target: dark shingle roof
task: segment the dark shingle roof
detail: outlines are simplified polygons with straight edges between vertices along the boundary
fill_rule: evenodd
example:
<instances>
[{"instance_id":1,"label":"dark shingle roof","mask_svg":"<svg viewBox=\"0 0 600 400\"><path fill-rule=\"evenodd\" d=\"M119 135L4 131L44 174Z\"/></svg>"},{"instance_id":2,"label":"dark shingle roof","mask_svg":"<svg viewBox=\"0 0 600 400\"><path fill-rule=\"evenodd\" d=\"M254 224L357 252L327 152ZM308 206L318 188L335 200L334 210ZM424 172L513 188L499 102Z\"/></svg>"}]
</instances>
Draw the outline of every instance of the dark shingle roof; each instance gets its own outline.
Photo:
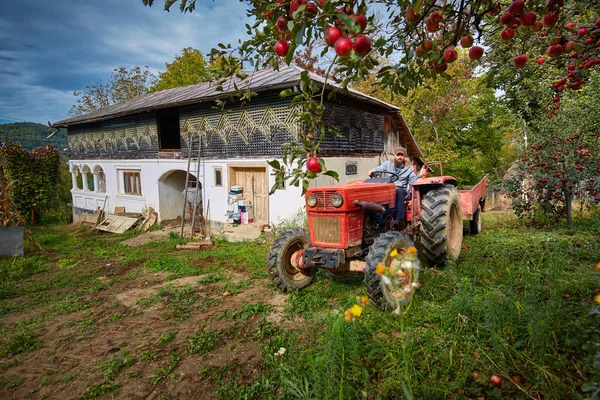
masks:
<instances>
[{"instance_id":1,"label":"dark shingle roof","mask_svg":"<svg viewBox=\"0 0 600 400\"><path fill-rule=\"evenodd\" d=\"M236 91L235 84L238 90L245 90L250 89L256 92L295 86L300 82L301 69L296 66L279 66L279 71L269 68L251 72L242 80L234 76L225 83L222 91L216 90L217 86L214 82L208 82L158 91L127 100L81 115L53 123L54 127L66 127L70 125L100 121L151 110L216 100ZM350 89L346 94L391 111L399 111L397 107L357 91ZM318 75L310 73L311 78L318 84L324 84L324 78ZM333 86L332 81L327 82Z\"/></svg>"},{"instance_id":2,"label":"dark shingle roof","mask_svg":"<svg viewBox=\"0 0 600 400\"><path fill-rule=\"evenodd\" d=\"M222 86L223 90L217 90L217 85L213 82L208 82L158 91L120 102L85 114L55 122L53 126L58 128L85 123L92 123L162 108L213 101L236 91L249 89L255 92L262 92L274 89L290 88L300 83L302 68L284 65L279 67L278 71L270 68L249 72L246 78L240 79L234 76L228 79ZM406 131L404 139L412 149L414 154L422 157L422 154L397 107L353 89L348 89L343 94L372 105L380 107L395 114L397 122L402 122L402 128ZM309 72L311 79L318 85L322 86L325 82L324 78L316 74ZM328 79L327 84L336 87L340 87Z\"/></svg>"}]
</instances>

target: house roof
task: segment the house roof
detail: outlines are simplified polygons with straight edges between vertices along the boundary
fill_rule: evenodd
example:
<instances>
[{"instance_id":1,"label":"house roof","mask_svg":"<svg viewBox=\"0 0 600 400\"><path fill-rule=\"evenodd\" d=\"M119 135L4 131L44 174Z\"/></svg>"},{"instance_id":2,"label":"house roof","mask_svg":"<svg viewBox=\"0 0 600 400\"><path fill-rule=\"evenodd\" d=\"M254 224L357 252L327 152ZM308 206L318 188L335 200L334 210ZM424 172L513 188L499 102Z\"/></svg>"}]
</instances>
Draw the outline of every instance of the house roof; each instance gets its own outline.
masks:
<instances>
[{"instance_id":1,"label":"house roof","mask_svg":"<svg viewBox=\"0 0 600 400\"><path fill-rule=\"evenodd\" d=\"M207 82L153 92L104 107L82 115L58 121L52 124L54 128L65 128L72 125L97 122L158 109L212 101L237 91L250 89L255 92L262 92L274 89L280 89L292 87L300 83L302 68L284 65L279 67L278 71L271 68L267 68L251 72L243 80L233 75L222 86L223 90L217 90L217 85L213 82ZM409 146L415 155L423 156L399 111L398 107L353 89L349 88L343 94L389 111L401 120L406 142L411 143ZM309 71L310 78L320 87L325 84L325 78ZM340 86L329 80L327 84L336 87Z\"/></svg>"}]
</instances>

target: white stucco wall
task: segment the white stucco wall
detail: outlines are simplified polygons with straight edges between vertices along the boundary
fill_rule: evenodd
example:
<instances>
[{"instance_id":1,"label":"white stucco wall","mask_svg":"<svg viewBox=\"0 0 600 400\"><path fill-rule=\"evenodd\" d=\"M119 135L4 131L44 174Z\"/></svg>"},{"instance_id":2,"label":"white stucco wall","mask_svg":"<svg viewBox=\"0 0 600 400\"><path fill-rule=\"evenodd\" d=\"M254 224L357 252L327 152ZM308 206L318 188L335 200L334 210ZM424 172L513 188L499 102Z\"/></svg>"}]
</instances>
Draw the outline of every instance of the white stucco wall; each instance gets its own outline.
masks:
<instances>
[{"instance_id":1,"label":"white stucco wall","mask_svg":"<svg viewBox=\"0 0 600 400\"><path fill-rule=\"evenodd\" d=\"M153 160L70 160L69 165L70 169L78 168L82 170L86 165L92 169L100 167L104 171L106 183L106 193L72 188L73 203L74 207L91 211L103 206L106 195L107 199L105 211L113 214L115 207L125 207L127 212L141 213L145 208L153 207L159 214L159 220L170 219L181 215L183 203L183 196L173 181L175 176L186 178L184 173L172 171L185 171L187 167L187 160L151 159ZM246 164L254 166L262 164L268 168L269 189L274 183L274 179L266 159L236 160L218 160L202 161L200 171L200 181L202 185L204 212L210 203L209 218L214 221L227 222L226 212L229 187L228 164L234 164L238 166ZM269 221L276 222L292 217L305 205L301 193L301 189L297 187L288 187L283 190L279 190L269 198ZM142 196L123 194L122 171L140 171ZM219 187L215 185L215 168L221 168L223 186ZM195 175L196 167L192 162L190 173Z\"/></svg>"},{"instance_id":2,"label":"white stucco wall","mask_svg":"<svg viewBox=\"0 0 600 400\"><path fill-rule=\"evenodd\" d=\"M106 183L106 193L72 188L74 207L91 211L103 206L106 195L105 211L113 214L115 207L125 207L127 212L141 213L145 208L153 207L159 214L159 220L170 219L180 216L183 208L183 189L188 160L152 159L150 160L70 160L69 165L71 170L77 167L81 170L87 166L93 171L100 167L104 171ZM266 165L268 173L269 190L276 180L266 162L271 158L242 160L236 159L202 161L199 180L202 185L204 213L209 205L209 218L214 221L226 223L227 200L230 186L228 165L242 166L246 164L250 166ZM294 218L300 210L304 210L304 199L301 195L301 188L287 185L285 189L279 190L269 197L269 223L279 224L284 220ZM380 163L379 157L359 158L348 158L337 157L325 159L327 167L338 172L340 176L340 184L359 179L365 179L369 170ZM122 171L140 171L142 196L123 194ZM311 182L311 186L332 185L336 183L331 177L321 176ZM357 175L345 175L346 162L355 162L357 166ZM215 168L221 168L223 187L215 186ZM190 173L195 176L196 167L192 162Z\"/></svg>"}]
</instances>

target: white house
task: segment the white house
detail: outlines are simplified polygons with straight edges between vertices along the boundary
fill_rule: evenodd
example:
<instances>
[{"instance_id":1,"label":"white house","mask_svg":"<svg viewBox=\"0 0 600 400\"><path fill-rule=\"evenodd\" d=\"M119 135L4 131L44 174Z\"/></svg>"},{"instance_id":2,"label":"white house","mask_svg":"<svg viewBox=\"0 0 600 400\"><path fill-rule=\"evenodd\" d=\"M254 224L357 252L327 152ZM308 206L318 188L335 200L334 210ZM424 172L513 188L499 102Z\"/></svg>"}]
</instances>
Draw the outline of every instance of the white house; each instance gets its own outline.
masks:
<instances>
[{"instance_id":1,"label":"white house","mask_svg":"<svg viewBox=\"0 0 600 400\"><path fill-rule=\"evenodd\" d=\"M145 208L154 207L162 221L182 216L184 197L183 193L190 149L193 153L189 169L193 180L198 179L202 192L204 213L215 225L227 223L228 195L232 186L243 186L245 199L253 206L255 223L276 223L294 216L304 205L300 187L286 187L269 196L269 189L275 183L267 160L281 159L283 144L297 138L302 126L295 120L295 109L290 99L278 96L281 90L299 86L301 68L282 66L279 71L265 69L251 73L243 80L231 78L228 90L218 91L213 83L204 83L156 92L109 106L90 113L56 122L52 126L67 129L70 157L69 165L73 178L73 216L76 221L85 213L94 213L99 206L111 214L115 207L124 207L129 212L142 212ZM339 128L344 137L327 136L320 148L319 155L326 158L327 168L338 171L342 183L366 177L368 171L399 145L406 147L413 158L420 159L422 154L397 107L353 90L337 93L335 100L325 102L327 122ZM249 89L259 94L249 102L229 101L222 107L216 107L216 101L233 93L233 81L239 90ZM323 175L314 181L313 185L333 184L332 178ZM316 85L323 85L323 77L310 74Z\"/></svg>"}]
</instances>

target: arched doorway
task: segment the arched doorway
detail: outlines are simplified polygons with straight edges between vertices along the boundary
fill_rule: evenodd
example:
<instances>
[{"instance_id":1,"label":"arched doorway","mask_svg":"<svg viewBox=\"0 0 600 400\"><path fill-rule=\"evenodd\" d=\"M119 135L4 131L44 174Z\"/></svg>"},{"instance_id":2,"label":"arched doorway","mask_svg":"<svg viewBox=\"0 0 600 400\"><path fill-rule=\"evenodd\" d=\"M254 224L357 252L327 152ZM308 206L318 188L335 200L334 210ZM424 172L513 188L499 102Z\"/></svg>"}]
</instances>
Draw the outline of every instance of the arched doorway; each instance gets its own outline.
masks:
<instances>
[{"instance_id":1,"label":"arched doorway","mask_svg":"<svg viewBox=\"0 0 600 400\"><path fill-rule=\"evenodd\" d=\"M183 192L185 187L186 177L186 171L180 170L172 170L163 174L158 181L159 199L159 208L158 212L161 221L175 219L180 216L183 210L184 198ZM196 181L196 177L190 173L189 180L192 181Z\"/></svg>"}]
</instances>

